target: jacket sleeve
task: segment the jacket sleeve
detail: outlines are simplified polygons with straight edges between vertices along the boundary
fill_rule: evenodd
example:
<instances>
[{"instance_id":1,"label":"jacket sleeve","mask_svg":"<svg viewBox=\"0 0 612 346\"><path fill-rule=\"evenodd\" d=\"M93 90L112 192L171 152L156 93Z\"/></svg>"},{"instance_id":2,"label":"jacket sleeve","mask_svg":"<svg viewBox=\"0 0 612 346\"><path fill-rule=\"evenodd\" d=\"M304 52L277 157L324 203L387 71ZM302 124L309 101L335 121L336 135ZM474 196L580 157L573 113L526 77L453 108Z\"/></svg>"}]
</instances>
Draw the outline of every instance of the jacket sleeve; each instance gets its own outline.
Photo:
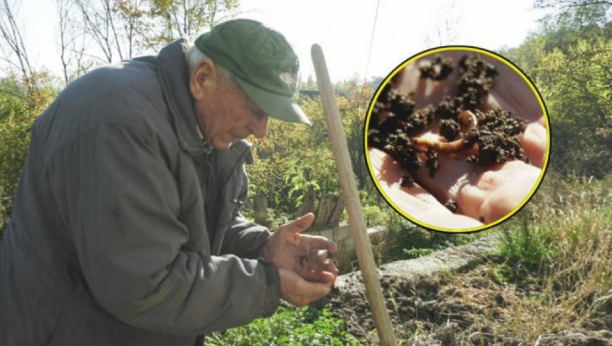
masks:
<instances>
[{"instance_id":1,"label":"jacket sleeve","mask_svg":"<svg viewBox=\"0 0 612 346\"><path fill-rule=\"evenodd\" d=\"M225 234L221 250L221 254L234 254L239 257L248 258L257 258L256 252L265 244L270 235L269 230L265 227L249 221L240 213L240 208L246 201L248 193L248 178L243 166L240 172L243 181L238 199L239 203L237 203Z\"/></svg>"},{"instance_id":2,"label":"jacket sleeve","mask_svg":"<svg viewBox=\"0 0 612 346\"><path fill-rule=\"evenodd\" d=\"M280 283L278 270L270 264L231 255L217 257L205 252L186 251L184 245L190 241L190 231L180 221L179 214L194 206L181 206L174 177L167 167L153 134L144 127L131 124L107 123L99 125L80 135L51 156L46 167L53 193L67 230L73 239L79 264L88 286L97 302L106 310L120 320L140 328L167 334L194 335L225 329L247 323L258 317L271 315L279 305Z\"/></svg>"}]
</instances>

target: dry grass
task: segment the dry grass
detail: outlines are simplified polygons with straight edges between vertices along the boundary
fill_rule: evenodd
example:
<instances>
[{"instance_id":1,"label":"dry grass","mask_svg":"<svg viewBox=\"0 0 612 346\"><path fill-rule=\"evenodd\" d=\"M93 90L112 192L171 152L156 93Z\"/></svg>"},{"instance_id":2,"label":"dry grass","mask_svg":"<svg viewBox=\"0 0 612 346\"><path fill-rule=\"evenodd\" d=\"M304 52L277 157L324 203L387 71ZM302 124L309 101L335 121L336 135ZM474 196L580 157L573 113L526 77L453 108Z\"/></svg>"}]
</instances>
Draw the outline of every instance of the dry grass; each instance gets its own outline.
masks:
<instances>
[{"instance_id":1,"label":"dry grass","mask_svg":"<svg viewBox=\"0 0 612 346\"><path fill-rule=\"evenodd\" d=\"M502 272L504 292L513 298L504 298L504 315L499 318L481 318L477 320L495 335L511 336L530 344L538 341L541 336L565 330L585 329L590 330L611 329L610 318L612 314L612 207L610 201L610 188L602 183L586 179L568 181L549 176L546 182L531 205L515 220L504 227L502 253L506 260L503 265L494 269Z\"/></svg>"}]
</instances>

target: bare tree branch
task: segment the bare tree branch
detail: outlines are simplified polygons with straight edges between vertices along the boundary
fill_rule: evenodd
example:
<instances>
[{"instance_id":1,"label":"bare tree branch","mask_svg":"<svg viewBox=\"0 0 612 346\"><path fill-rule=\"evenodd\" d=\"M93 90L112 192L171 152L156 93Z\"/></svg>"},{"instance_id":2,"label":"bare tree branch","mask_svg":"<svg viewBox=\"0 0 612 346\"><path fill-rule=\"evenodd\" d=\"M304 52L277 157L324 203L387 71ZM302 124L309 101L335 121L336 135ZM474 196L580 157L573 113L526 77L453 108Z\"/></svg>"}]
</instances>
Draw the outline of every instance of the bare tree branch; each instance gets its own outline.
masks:
<instances>
[{"instance_id":1,"label":"bare tree branch","mask_svg":"<svg viewBox=\"0 0 612 346\"><path fill-rule=\"evenodd\" d=\"M86 30L91 36L106 57L106 61L109 63L113 61L113 51L108 33L108 27L104 21L96 20L96 17L99 17L99 13L92 7L89 1L85 0L73 0L82 15Z\"/></svg>"},{"instance_id":2,"label":"bare tree branch","mask_svg":"<svg viewBox=\"0 0 612 346\"><path fill-rule=\"evenodd\" d=\"M103 3L105 14L105 19L107 23L109 29L112 33L112 35L109 35L111 41L114 41L119 57L123 61L124 57L122 50L119 36L115 27L114 12L114 4L111 3L112 0L104 0Z\"/></svg>"},{"instance_id":3,"label":"bare tree branch","mask_svg":"<svg viewBox=\"0 0 612 346\"><path fill-rule=\"evenodd\" d=\"M18 66L29 93L31 93L35 88L35 80L32 78L33 72L21 32L21 30L15 18L14 12L16 9L14 4L9 3L9 0L3 0L0 4L0 37L4 46L8 46L10 52L9 55L14 57L18 62L10 65ZM11 57L5 57L5 61L12 61Z\"/></svg>"},{"instance_id":4,"label":"bare tree branch","mask_svg":"<svg viewBox=\"0 0 612 346\"><path fill-rule=\"evenodd\" d=\"M566 9L585 6L594 5L605 5L612 6L612 1L590 0L536 0L534 4L534 8L549 8Z\"/></svg>"}]
</instances>

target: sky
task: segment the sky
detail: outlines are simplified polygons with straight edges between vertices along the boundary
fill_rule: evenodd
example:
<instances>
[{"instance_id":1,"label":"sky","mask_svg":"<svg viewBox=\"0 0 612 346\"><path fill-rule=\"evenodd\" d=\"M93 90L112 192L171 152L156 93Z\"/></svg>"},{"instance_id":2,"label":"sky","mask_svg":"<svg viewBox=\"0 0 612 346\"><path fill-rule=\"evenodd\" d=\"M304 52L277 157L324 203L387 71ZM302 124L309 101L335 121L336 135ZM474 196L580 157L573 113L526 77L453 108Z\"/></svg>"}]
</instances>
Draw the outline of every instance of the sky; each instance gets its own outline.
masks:
<instances>
[{"instance_id":1,"label":"sky","mask_svg":"<svg viewBox=\"0 0 612 346\"><path fill-rule=\"evenodd\" d=\"M470 45L496 51L503 47L516 47L530 34L538 28L538 20L546 13L532 9L533 0L429 0L419 1L397 0L241 0L241 13L238 17L256 19L283 33L293 46L300 59L302 80L315 75L310 56L311 46L316 43L322 47L332 81L341 81L353 78L366 79L373 77L385 77L398 65L408 58L426 49L446 44ZM18 19L24 29L25 40L31 59L36 67L42 66L59 76L61 72L57 34L57 18L54 0L16 0L21 3Z\"/></svg>"}]
</instances>

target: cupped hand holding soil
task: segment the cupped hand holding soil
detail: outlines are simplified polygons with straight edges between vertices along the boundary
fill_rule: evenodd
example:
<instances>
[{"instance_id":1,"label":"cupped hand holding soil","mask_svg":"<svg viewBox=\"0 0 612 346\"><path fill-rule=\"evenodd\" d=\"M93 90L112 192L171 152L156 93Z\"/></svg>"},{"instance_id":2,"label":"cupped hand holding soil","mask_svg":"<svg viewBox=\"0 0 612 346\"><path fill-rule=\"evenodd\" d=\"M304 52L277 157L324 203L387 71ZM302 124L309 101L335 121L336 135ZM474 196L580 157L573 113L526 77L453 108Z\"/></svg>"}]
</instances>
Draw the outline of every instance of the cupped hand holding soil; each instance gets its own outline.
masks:
<instances>
[{"instance_id":1,"label":"cupped hand holding soil","mask_svg":"<svg viewBox=\"0 0 612 346\"><path fill-rule=\"evenodd\" d=\"M440 154L437 160L438 169L433 176L423 164L420 169L408 171L398 163L396 159L383 151L369 146L370 163L380 187L396 206L415 219L431 226L446 229L468 229L496 221L512 212L529 194L537 183L546 157L547 141L547 131L542 109L534 92L523 78L509 66L488 56L475 55L479 58L494 65L498 72L490 89L481 99L475 110L487 112L497 109L510 112L512 117L524 119L524 130L518 137L523 155L523 159L508 159L501 163L482 165L472 163L465 159L478 152L478 146L456 154ZM460 73L456 67L442 80L420 77L423 69L419 70L420 66L431 66L432 57L427 57L407 66L394 77L392 84L398 93L411 95L415 111L431 105L435 107L447 98L457 96ZM443 140L439 133L439 118L415 136ZM456 62L466 55L466 51L448 51L440 53L443 58L450 58ZM401 183L407 174L414 180L414 185ZM448 207L449 202L458 207L454 213ZM420 153L421 160L426 163L426 154Z\"/></svg>"}]
</instances>

